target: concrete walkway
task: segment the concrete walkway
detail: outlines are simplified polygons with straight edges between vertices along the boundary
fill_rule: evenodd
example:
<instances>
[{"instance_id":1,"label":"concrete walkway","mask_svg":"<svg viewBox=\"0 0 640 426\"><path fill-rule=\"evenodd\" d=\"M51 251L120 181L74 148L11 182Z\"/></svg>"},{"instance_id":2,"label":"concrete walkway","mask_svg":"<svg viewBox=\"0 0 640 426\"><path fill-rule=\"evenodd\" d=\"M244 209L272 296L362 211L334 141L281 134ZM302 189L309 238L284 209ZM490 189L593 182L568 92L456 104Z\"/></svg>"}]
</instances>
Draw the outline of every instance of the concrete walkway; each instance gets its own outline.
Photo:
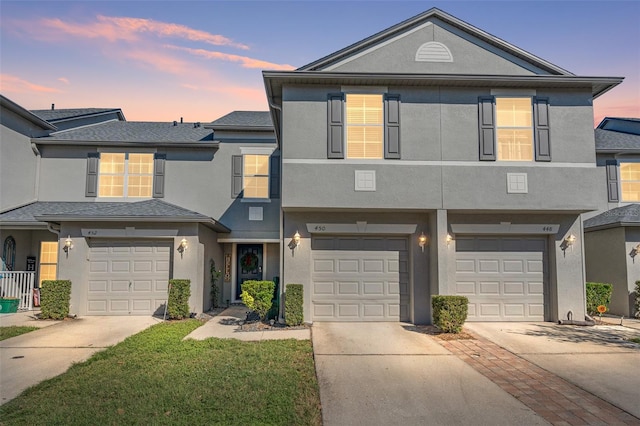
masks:
<instances>
[{"instance_id":1,"label":"concrete walkway","mask_svg":"<svg viewBox=\"0 0 640 426\"><path fill-rule=\"evenodd\" d=\"M221 313L208 321L202 326L198 328L185 337L185 339L203 340L211 337L220 338L231 338L243 341L255 341L287 339L306 340L310 340L310 328L306 327L296 329L292 329L276 326L259 331L246 331L247 327L244 323L248 309L244 306L240 305L232 305Z\"/></svg>"},{"instance_id":2,"label":"concrete walkway","mask_svg":"<svg viewBox=\"0 0 640 426\"><path fill-rule=\"evenodd\" d=\"M0 317L0 326L19 325L44 326L41 329L8 339L0 342L0 405L11 399L29 387L65 372L72 364L84 361L97 352L122 341L127 337L145 329L161 320L148 316L124 317L109 317L97 316L59 321L36 321L31 314L22 312L17 314L5 314Z\"/></svg>"},{"instance_id":3,"label":"concrete walkway","mask_svg":"<svg viewBox=\"0 0 640 426\"><path fill-rule=\"evenodd\" d=\"M313 323L312 335L323 415L324 426L343 425L540 425L548 423L538 414L446 349L433 338L419 332L411 324L393 323Z\"/></svg>"}]
</instances>

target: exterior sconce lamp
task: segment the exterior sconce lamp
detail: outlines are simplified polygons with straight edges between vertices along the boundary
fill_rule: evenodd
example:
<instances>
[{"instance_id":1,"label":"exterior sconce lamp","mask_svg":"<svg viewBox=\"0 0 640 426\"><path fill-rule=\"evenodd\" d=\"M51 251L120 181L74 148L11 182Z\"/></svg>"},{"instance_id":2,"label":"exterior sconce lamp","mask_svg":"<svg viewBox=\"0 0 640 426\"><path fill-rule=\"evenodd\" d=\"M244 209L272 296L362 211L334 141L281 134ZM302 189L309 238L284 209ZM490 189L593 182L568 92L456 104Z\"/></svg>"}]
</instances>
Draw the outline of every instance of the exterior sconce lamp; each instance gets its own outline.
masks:
<instances>
[{"instance_id":1,"label":"exterior sconce lamp","mask_svg":"<svg viewBox=\"0 0 640 426\"><path fill-rule=\"evenodd\" d=\"M177 248L177 250L181 255L181 259L183 256L184 251L186 251L188 247L188 244L186 238L183 238Z\"/></svg>"},{"instance_id":2,"label":"exterior sconce lamp","mask_svg":"<svg viewBox=\"0 0 640 426\"><path fill-rule=\"evenodd\" d=\"M301 240L301 236L298 231L296 231L288 245L288 246L292 251L296 249L300 244Z\"/></svg>"},{"instance_id":3,"label":"exterior sconce lamp","mask_svg":"<svg viewBox=\"0 0 640 426\"><path fill-rule=\"evenodd\" d=\"M449 245L453 240L453 238L451 234L447 234L446 239L447 246L449 246Z\"/></svg>"},{"instance_id":4,"label":"exterior sconce lamp","mask_svg":"<svg viewBox=\"0 0 640 426\"><path fill-rule=\"evenodd\" d=\"M568 248L573 246L577 238L575 235L571 234L570 234L562 241L561 248L564 251Z\"/></svg>"},{"instance_id":5,"label":"exterior sconce lamp","mask_svg":"<svg viewBox=\"0 0 640 426\"><path fill-rule=\"evenodd\" d=\"M423 231L418 238L418 243L422 251L423 252L424 252L424 248L427 243L428 238L427 237L424 233Z\"/></svg>"},{"instance_id":6,"label":"exterior sconce lamp","mask_svg":"<svg viewBox=\"0 0 640 426\"><path fill-rule=\"evenodd\" d=\"M66 254L67 259L68 257L69 250L73 249L73 242L69 235L65 241L63 248L63 249Z\"/></svg>"},{"instance_id":7,"label":"exterior sconce lamp","mask_svg":"<svg viewBox=\"0 0 640 426\"><path fill-rule=\"evenodd\" d=\"M634 261L635 263L635 258L640 252L640 244L639 244L632 248L632 249L629 254L629 255Z\"/></svg>"}]
</instances>

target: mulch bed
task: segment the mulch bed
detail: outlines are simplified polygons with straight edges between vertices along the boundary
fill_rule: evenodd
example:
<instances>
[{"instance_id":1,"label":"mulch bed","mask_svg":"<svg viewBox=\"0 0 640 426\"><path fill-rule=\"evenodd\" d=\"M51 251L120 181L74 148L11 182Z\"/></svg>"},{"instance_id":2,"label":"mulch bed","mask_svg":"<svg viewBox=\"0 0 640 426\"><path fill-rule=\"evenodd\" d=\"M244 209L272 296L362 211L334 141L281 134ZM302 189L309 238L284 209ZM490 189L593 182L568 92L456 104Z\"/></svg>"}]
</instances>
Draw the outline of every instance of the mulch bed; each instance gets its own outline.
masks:
<instances>
[{"instance_id":1,"label":"mulch bed","mask_svg":"<svg viewBox=\"0 0 640 426\"><path fill-rule=\"evenodd\" d=\"M305 325L295 326L287 326L286 324L274 323L273 327L270 324L258 321L256 322L246 322L240 326L240 327L237 331L245 332L258 331L279 331L292 330L305 329L310 327Z\"/></svg>"},{"instance_id":2,"label":"mulch bed","mask_svg":"<svg viewBox=\"0 0 640 426\"><path fill-rule=\"evenodd\" d=\"M476 338L472 335L464 331L457 333L446 333L436 327L432 325L413 325L409 330L433 336L438 339L447 341L454 340L475 340Z\"/></svg>"}]
</instances>

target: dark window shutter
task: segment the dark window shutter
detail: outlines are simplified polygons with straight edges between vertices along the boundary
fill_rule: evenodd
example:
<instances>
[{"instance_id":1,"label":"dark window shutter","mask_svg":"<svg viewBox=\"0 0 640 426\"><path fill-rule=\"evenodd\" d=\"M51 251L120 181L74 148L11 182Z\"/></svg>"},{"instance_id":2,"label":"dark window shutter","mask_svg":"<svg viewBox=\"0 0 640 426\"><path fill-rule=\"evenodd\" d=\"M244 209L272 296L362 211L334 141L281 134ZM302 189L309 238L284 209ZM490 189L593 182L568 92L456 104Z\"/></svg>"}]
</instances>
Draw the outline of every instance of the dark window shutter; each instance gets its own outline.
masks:
<instances>
[{"instance_id":1,"label":"dark window shutter","mask_svg":"<svg viewBox=\"0 0 640 426\"><path fill-rule=\"evenodd\" d=\"M154 156L154 166L153 189L153 198L164 198L165 176L165 166L166 154L162 153L156 153Z\"/></svg>"},{"instance_id":2,"label":"dark window shutter","mask_svg":"<svg viewBox=\"0 0 640 426\"><path fill-rule=\"evenodd\" d=\"M534 103L534 126L535 148L535 161L551 161L550 142L549 113L549 103L548 98L535 98Z\"/></svg>"},{"instance_id":3,"label":"dark window shutter","mask_svg":"<svg viewBox=\"0 0 640 426\"><path fill-rule=\"evenodd\" d=\"M328 135L327 158L332 159L341 159L345 158L344 147L344 93L339 93L337 94L328 94Z\"/></svg>"},{"instance_id":4,"label":"dark window shutter","mask_svg":"<svg viewBox=\"0 0 640 426\"><path fill-rule=\"evenodd\" d=\"M385 97L385 130L384 153L384 159L400 159L400 95L387 94Z\"/></svg>"},{"instance_id":5,"label":"dark window shutter","mask_svg":"<svg viewBox=\"0 0 640 426\"><path fill-rule=\"evenodd\" d=\"M618 165L616 160L607 160L606 163L607 187L608 189L608 202L620 202L620 195L618 176Z\"/></svg>"},{"instance_id":6,"label":"dark window shutter","mask_svg":"<svg viewBox=\"0 0 640 426\"><path fill-rule=\"evenodd\" d=\"M91 152L93 153L88 153L87 164L86 190L85 195L87 197L98 197L98 185L99 165L100 153L96 152Z\"/></svg>"},{"instance_id":7,"label":"dark window shutter","mask_svg":"<svg viewBox=\"0 0 640 426\"><path fill-rule=\"evenodd\" d=\"M280 198L280 155L274 153L270 158L269 187L270 188L269 197L272 199L276 199Z\"/></svg>"},{"instance_id":8,"label":"dark window shutter","mask_svg":"<svg viewBox=\"0 0 640 426\"><path fill-rule=\"evenodd\" d=\"M494 97L479 97L479 159L482 161L496 161L496 148L495 137L496 133L495 126L495 104Z\"/></svg>"},{"instance_id":9,"label":"dark window shutter","mask_svg":"<svg viewBox=\"0 0 640 426\"><path fill-rule=\"evenodd\" d=\"M232 197L234 198L241 197L243 189L243 155L232 155Z\"/></svg>"}]
</instances>

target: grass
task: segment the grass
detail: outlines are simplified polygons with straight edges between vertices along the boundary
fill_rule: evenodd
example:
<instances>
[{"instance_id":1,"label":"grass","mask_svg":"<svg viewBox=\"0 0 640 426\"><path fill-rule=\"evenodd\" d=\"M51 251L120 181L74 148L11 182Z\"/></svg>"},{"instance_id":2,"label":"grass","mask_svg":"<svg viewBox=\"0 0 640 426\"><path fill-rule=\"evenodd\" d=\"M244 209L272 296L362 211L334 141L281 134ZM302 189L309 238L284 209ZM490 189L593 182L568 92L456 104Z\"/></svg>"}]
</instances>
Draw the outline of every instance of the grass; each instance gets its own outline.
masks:
<instances>
[{"instance_id":1,"label":"grass","mask_svg":"<svg viewBox=\"0 0 640 426\"><path fill-rule=\"evenodd\" d=\"M197 319L178 322L158 324L70 368L66 373L28 389L17 398L0 406L0 424L13 425L65 424L82 425L110 424L125 425L149 424L302 425L320 425L321 421L319 394L310 341L285 340L257 342L242 342L230 339L184 340L181 339L201 324Z\"/></svg>"},{"instance_id":2,"label":"grass","mask_svg":"<svg viewBox=\"0 0 640 426\"><path fill-rule=\"evenodd\" d=\"M0 327L0 341L21 335L38 329L38 327L24 326L7 326L5 327Z\"/></svg>"},{"instance_id":3,"label":"grass","mask_svg":"<svg viewBox=\"0 0 640 426\"><path fill-rule=\"evenodd\" d=\"M629 341L639 344L640 344L640 338L630 338Z\"/></svg>"}]
</instances>

